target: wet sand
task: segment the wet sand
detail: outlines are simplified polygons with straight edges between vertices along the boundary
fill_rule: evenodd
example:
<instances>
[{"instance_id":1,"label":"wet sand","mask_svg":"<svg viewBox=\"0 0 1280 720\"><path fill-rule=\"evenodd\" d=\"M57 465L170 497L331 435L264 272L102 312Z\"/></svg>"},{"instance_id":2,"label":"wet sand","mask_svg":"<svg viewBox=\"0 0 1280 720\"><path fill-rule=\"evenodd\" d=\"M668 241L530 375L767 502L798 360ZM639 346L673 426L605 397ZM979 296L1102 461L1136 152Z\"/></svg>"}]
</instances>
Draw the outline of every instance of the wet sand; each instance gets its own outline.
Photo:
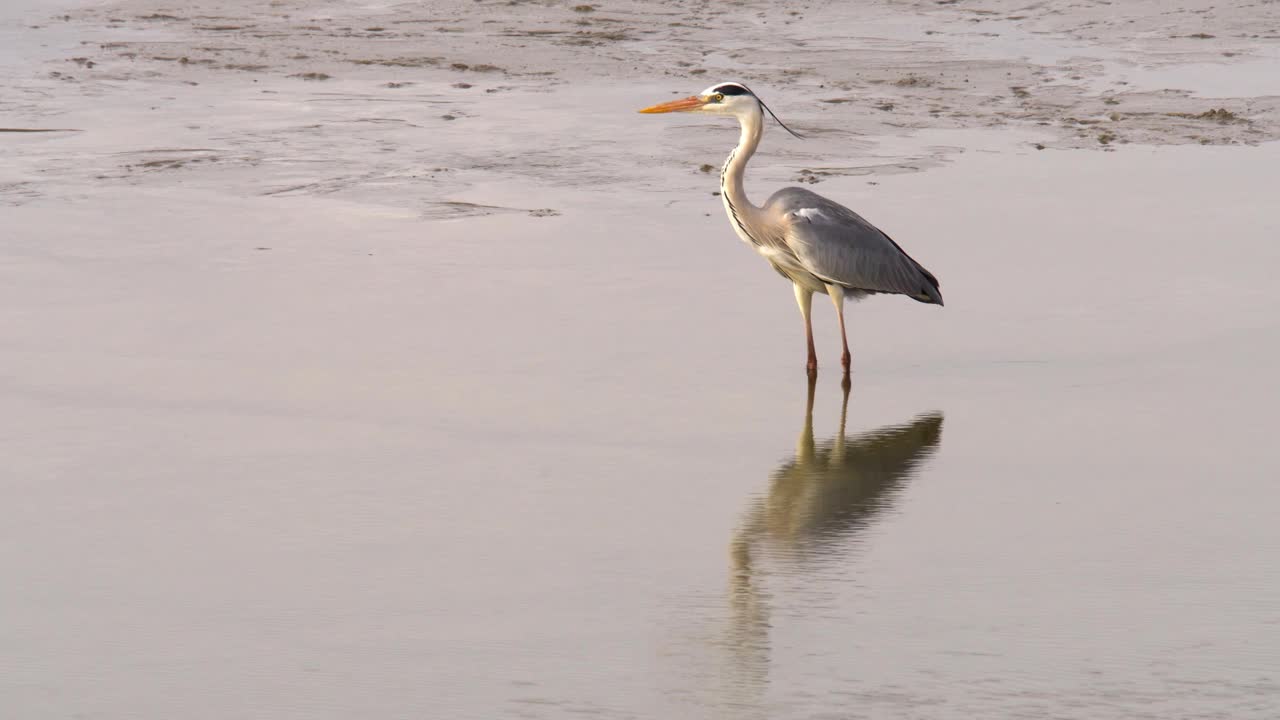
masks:
<instances>
[{"instance_id":1,"label":"wet sand","mask_svg":"<svg viewBox=\"0 0 1280 720\"><path fill-rule=\"evenodd\" d=\"M0 166L0 445L6 459L0 520L0 698L21 718L747 717L1274 718L1280 711L1280 585L1274 368L1280 365L1275 117L1265 64L1277 56L1273 6L1160 15L1140 2L1095 18L1091 6L1016 15L1004 6L871 5L853 25L842 6L672 5L448 5L202 4L193 10L136 2L74 10L39 30L92 42L72 56L4 63L3 127L75 131L0 134L8 162ZM822 369L809 413L802 330L787 285L732 237L703 164L719 165L737 131L711 120L634 115L635 108L730 77L747 79L809 142L769 129L746 183L757 203L780 185L802 182L865 213L941 277L946 309L878 296L849 307L855 374L843 419L833 312L816 310ZM1217 66L1241 68L1227 94L1215 94Z\"/></svg>"}]
</instances>

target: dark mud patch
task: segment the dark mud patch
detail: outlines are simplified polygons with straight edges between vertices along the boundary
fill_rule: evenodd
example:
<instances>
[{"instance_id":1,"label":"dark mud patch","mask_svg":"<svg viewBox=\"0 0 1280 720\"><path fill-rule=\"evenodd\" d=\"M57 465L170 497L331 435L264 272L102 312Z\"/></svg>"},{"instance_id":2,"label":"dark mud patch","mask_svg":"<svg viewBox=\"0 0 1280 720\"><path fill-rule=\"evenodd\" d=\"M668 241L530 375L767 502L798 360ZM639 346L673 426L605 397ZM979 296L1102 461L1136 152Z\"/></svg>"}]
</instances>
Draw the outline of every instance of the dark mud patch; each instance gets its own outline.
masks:
<instances>
[{"instance_id":1,"label":"dark mud patch","mask_svg":"<svg viewBox=\"0 0 1280 720\"><path fill-rule=\"evenodd\" d=\"M1187 119L1202 120L1216 122L1221 124L1238 123L1248 123L1249 120L1240 116L1234 112L1225 108L1217 108L1196 114L1175 112L1168 113L1169 116Z\"/></svg>"},{"instance_id":2,"label":"dark mud patch","mask_svg":"<svg viewBox=\"0 0 1280 720\"><path fill-rule=\"evenodd\" d=\"M499 214L520 214L533 212L532 210L517 208L482 204L458 201L441 201L429 203L422 213L422 219L437 220L454 219L489 216Z\"/></svg>"},{"instance_id":3,"label":"dark mud patch","mask_svg":"<svg viewBox=\"0 0 1280 720\"><path fill-rule=\"evenodd\" d=\"M574 33L570 36L565 37L558 41L563 44L574 46L598 46L609 43L633 40L635 38L626 31L591 31L583 30Z\"/></svg>"},{"instance_id":4,"label":"dark mud patch","mask_svg":"<svg viewBox=\"0 0 1280 720\"><path fill-rule=\"evenodd\" d=\"M194 59L187 56L151 56L149 59L164 62L175 62L181 65L216 65L215 61L211 59L199 58Z\"/></svg>"},{"instance_id":5,"label":"dark mud patch","mask_svg":"<svg viewBox=\"0 0 1280 720\"><path fill-rule=\"evenodd\" d=\"M418 57L400 57L377 59L352 59L348 61L357 65L416 68L434 66L442 62L444 58L431 56L420 56Z\"/></svg>"},{"instance_id":6,"label":"dark mud patch","mask_svg":"<svg viewBox=\"0 0 1280 720\"><path fill-rule=\"evenodd\" d=\"M895 80L892 84L897 87L906 88L926 88L931 87L937 84L933 79L916 75L908 75L908 76Z\"/></svg>"},{"instance_id":7,"label":"dark mud patch","mask_svg":"<svg viewBox=\"0 0 1280 720\"><path fill-rule=\"evenodd\" d=\"M124 157L137 158L133 161L123 164L122 169L128 174L149 173L176 170L195 165L223 162L225 158L216 150L199 148L189 149L176 148L174 149L158 149L121 153Z\"/></svg>"},{"instance_id":8,"label":"dark mud patch","mask_svg":"<svg viewBox=\"0 0 1280 720\"><path fill-rule=\"evenodd\" d=\"M334 124L371 124L377 126L382 126L398 128L421 128L422 126L406 120L398 118L368 117L362 117L342 121Z\"/></svg>"},{"instance_id":9,"label":"dark mud patch","mask_svg":"<svg viewBox=\"0 0 1280 720\"><path fill-rule=\"evenodd\" d=\"M124 166L131 170L136 169L144 171L177 169L188 165L206 162L216 161L216 158L210 157L197 157L193 158L182 158L160 159L152 160L132 165Z\"/></svg>"},{"instance_id":10,"label":"dark mud patch","mask_svg":"<svg viewBox=\"0 0 1280 720\"><path fill-rule=\"evenodd\" d=\"M531 29L509 29L501 33L502 36L509 37L525 37L534 38L554 36L566 34L567 31L563 30Z\"/></svg>"},{"instance_id":11,"label":"dark mud patch","mask_svg":"<svg viewBox=\"0 0 1280 720\"><path fill-rule=\"evenodd\" d=\"M67 128L0 128L0 133L45 133L68 132L82 132L84 130Z\"/></svg>"},{"instance_id":12,"label":"dark mud patch","mask_svg":"<svg viewBox=\"0 0 1280 720\"><path fill-rule=\"evenodd\" d=\"M21 181L19 182L0 183L0 204L16 207L24 204L29 201L40 197L41 193L37 190L35 184L30 182Z\"/></svg>"},{"instance_id":13,"label":"dark mud patch","mask_svg":"<svg viewBox=\"0 0 1280 720\"><path fill-rule=\"evenodd\" d=\"M483 73L502 72L506 72L504 68L490 64L470 64L459 62L455 62L450 65L451 69L462 71L466 71Z\"/></svg>"}]
</instances>

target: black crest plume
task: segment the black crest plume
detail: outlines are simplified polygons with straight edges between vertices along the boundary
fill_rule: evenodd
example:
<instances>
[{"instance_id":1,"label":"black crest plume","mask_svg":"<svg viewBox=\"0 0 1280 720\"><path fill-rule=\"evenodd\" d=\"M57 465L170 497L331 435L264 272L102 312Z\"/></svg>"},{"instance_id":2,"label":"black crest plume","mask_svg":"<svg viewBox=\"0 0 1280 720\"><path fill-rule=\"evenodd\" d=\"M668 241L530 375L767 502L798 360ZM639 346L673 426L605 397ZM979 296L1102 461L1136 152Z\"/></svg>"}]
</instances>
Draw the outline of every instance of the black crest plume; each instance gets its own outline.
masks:
<instances>
[{"instance_id":1,"label":"black crest plume","mask_svg":"<svg viewBox=\"0 0 1280 720\"><path fill-rule=\"evenodd\" d=\"M799 139L804 139L804 137L793 130L780 120L774 112L752 91L744 85L741 86L754 97L761 104L762 108L772 116L774 120L790 134ZM716 91L722 91L719 87Z\"/></svg>"}]
</instances>

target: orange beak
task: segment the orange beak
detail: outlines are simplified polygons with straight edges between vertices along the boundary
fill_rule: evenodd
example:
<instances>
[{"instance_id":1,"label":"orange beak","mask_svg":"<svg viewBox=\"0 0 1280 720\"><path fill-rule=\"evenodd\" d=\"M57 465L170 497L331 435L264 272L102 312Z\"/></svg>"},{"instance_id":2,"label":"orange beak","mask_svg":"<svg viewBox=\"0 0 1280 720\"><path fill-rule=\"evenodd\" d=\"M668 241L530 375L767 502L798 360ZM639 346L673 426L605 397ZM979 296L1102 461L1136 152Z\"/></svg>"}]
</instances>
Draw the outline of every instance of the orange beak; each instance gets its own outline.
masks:
<instances>
[{"instance_id":1,"label":"orange beak","mask_svg":"<svg viewBox=\"0 0 1280 720\"><path fill-rule=\"evenodd\" d=\"M691 96L684 99L657 104L637 111L643 113L665 113L696 110L706 104L706 101L696 96Z\"/></svg>"}]
</instances>

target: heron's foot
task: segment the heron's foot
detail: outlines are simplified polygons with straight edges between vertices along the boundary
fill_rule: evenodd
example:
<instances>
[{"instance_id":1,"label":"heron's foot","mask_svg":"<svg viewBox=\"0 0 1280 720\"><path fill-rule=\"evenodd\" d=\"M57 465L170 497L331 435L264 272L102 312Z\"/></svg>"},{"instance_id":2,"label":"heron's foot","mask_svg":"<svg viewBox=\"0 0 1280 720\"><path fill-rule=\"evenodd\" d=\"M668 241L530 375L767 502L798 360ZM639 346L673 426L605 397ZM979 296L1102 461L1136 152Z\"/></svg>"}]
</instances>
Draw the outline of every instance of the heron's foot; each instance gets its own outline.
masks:
<instances>
[{"instance_id":1,"label":"heron's foot","mask_svg":"<svg viewBox=\"0 0 1280 720\"><path fill-rule=\"evenodd\" d=\"M816 377L818 368L816 358L810 358L806 364L806 372L808 376L812 377Z\"/></svg>"},{"instance_id":2,"label":"heron's foot","mask_svg":"<svg viewBox=\"0 0 1280 720\"><path fill-rule=\"evenodd\" d=\"M841 358L842 366L846 374L846 376L851 367L851 354L847 349L843 351Z\"/></svg>"}]
</instances>

